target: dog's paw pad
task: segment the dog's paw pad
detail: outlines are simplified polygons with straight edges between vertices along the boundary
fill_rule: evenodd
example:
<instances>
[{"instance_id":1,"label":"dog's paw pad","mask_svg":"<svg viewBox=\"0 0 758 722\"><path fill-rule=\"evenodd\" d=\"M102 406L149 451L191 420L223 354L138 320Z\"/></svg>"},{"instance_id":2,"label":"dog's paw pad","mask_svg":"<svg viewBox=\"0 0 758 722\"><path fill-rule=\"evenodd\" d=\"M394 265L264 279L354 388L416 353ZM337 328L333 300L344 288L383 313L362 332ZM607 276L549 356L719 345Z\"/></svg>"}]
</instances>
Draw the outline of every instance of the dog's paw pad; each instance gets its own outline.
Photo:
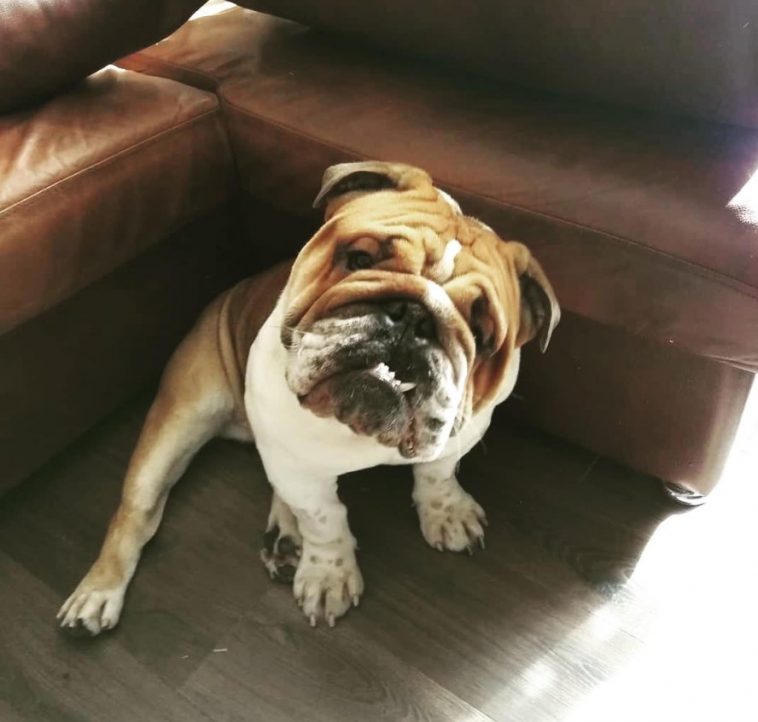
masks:
<instances>
[{"instance_id":1,"label":"dog's paw pad","mask_svg":"<svg viewBox=\"0 0 758 722\"><path fill-rule=\"evenodd\" d=\"M290 534L283 534L278 525L274 525L271 529L266 532L263 537L263 547L261 551L261 559L269 574L273 580L288 584L292 583L296 572L301 554L301 544L299 539Z\"/></svg>"}]
</instances>

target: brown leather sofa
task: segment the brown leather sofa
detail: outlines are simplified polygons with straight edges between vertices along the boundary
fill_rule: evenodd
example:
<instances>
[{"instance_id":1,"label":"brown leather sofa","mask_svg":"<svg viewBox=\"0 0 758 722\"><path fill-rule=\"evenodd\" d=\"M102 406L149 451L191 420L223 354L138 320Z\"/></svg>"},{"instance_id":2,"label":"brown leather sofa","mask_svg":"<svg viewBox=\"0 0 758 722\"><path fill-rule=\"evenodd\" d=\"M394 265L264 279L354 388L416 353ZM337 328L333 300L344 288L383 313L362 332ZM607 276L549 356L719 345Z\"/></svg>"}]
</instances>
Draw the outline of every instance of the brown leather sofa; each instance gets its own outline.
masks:
<instances>
[{"instance_id":1,"label":"brown leather sofa","mask_svg":"<svg viewBox=\"0 0 758 722\"><path fill-rule=\"evenodd\" d=\"M0 137L0 386L4 413L0 423L0 488L18 480L154 374L200 305L231 279L292 252L318 220L308 210L325 165L367 157L404 160L425 167L472 212L502 233L530 244L548 271L566 312L547 355L529 351L509 413L685 488L706 494L718 480L758 363L758 190L748 183L758 168L758 92L753 83L758 11L751 1L620 4L426 0L420 3L356 3L345 0L254 0L241 3L284 18L214 1L181 26L199 2L83 2L73 14L71 0L52 3L0 0ZM51 46L32 42L25 27L50 36L51 16L57 29ZM112 67L67 90L81 76L129 52Z\"/></svg>"}]
</instances>

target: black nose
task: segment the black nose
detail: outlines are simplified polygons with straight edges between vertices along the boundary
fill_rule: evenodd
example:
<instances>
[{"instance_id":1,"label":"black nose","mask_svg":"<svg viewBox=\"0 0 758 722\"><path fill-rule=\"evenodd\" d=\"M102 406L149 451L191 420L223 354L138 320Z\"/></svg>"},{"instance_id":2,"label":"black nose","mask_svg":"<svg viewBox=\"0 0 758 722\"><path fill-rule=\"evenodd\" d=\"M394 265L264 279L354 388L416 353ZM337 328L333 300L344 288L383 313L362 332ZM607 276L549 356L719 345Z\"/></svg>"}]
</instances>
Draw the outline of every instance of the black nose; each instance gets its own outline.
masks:
<instances>
[{"instance_id":1,"label":"black nose","mask_svg":"<svg viewBox=\"0 0 758 722\"><path fill-rule=\"evenodd\" d=\"M420 303L408 300L391 300L379 304L389 320L400 333L403 338L412 334L413 338L429 340L434 339L436 331L434 319L426 307Z\"/></svg>"}]
</instances>

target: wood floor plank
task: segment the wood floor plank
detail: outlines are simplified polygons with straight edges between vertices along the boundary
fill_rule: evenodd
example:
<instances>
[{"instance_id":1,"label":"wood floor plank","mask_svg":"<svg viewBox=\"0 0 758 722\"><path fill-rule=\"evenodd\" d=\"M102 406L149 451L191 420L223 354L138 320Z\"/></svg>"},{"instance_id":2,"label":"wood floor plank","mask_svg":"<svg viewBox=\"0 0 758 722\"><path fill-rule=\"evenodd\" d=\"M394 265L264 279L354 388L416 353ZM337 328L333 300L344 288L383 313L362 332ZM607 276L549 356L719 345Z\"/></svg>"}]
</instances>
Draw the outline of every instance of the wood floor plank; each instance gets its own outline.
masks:
<instances>
[{"instance_id":1,"label":"wood floor plank","mask_svg":"<svg viewBox=\"0 0 758 722\"><path fill-rule=\"evenodd\" d=\"M183 691L196 705L210 714L223 709L223 719L230 722L304 720L311 722L350 722L354 720L381 721L436 722L440 720L459 720L469 722L487 722L492 720L392 654L367 640L353 624L343 624L334 629L323 626L314 630L307 627L288 593L269 595L266 604L256 606L223 641L219 652L208 659L185 684Z\"/></svg>"},{"instance_id":2,"label":"wood floor plank","mask_svg":"<svg viewBox=\"0 0 758 722\"><path fill-rule=\"evenodd\" d=\"M123 649L115 636L90 644L68 639L54 630L49 611L56 598L54 593L0 551L0 579L4 580L0 600L0 616L3 620L0 630L0 696L3 706L12 713L3 719L21 719L39 722L78 722L96 720L132 722L136 720L206 722L209 718L175 692L169 689L148 672Z\"/></svg>"}]
</instances>

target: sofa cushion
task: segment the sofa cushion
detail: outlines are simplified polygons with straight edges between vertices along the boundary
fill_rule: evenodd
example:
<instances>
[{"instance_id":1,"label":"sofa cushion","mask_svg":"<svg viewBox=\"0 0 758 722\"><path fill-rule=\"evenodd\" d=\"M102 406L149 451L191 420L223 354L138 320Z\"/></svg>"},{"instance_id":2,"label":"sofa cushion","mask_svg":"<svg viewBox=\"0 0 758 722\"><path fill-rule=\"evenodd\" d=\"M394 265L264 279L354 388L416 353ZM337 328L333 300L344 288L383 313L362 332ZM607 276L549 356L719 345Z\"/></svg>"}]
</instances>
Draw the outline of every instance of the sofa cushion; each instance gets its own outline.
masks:
<instances>
[{"instance_id":1,"label":"sofa cushion","mask_svg":"<svg viewBox=\"0 0 758 722\"><path fill-rule=\"evenodd\" d=\"M215 91L222 81L236 74L253 72L255 65L255 50L249 46L250 32L234 32L236 20L244 17L244 24L256 19L266 17L247 11L242 11L234 4L225 0L209 0L176 32L161 42L121 58L115 63L121 67L143 73L170 78L203 90ZM228 17L220 18L231 12Z\"/></svg>"},{"instance_id":2,"label":"sofa cushion","mask_svg":"<svg viewBox=\"0 0 758 722\"><path fill-rule=\"evenodd\" d=\"M94 75L77 90L58 97L33 111L0 116L0 257L0 332L6 331L50 307L134 257L190 221L224 204L233 194L232 164L216 97L165 79L153 78L110 67Z\"/></svg>"},{"instance_id":3,"label":"sofa cushion","mask_svg":"<svg viewBox=\"0 0 758 722\"><path fill-rule=\"evenodd\" d=\"M244 190L286 211L304 213L313 199L325 166L356 157L401 160L424 167L461 201L465 210L482 218L506 238L518 238L529 244L548 271L564 308L586 318L744 368L758 370L758 189L751 197L749 180L758 167L758 132L723 125L658 120L504 90L502 86L361 51L290 22L237 8L188 23L168 40L139 54L155 74L203 76L218 87Z\"/></svg>"},{"instance_id":4,"label":"sofa cushion","mask_svg":"<svg viewBox=\"0 0 758 722\"><path fill-rule=\"evenodd\" d=\"M238 0L238 4L296 21L395 52L427 57L455 67L463 67L499 80L634 107L688 114L758 128L758 88L755 81L758 64L758 4L752 0L626 0L617 3L606 0L441 0L362 2L349 0Z\"/></svg>"},{"instance_id":5,"label":"sofa cushion","mask_svg":"<svg viewBox=\"0 0 758 722\"><path fill-rule=\"evenodd\" d=\"M125 54L158 41L181 25L203 0L0 0L0 113L5 113L52 95Z\"/></svg>"}]
</instances>

